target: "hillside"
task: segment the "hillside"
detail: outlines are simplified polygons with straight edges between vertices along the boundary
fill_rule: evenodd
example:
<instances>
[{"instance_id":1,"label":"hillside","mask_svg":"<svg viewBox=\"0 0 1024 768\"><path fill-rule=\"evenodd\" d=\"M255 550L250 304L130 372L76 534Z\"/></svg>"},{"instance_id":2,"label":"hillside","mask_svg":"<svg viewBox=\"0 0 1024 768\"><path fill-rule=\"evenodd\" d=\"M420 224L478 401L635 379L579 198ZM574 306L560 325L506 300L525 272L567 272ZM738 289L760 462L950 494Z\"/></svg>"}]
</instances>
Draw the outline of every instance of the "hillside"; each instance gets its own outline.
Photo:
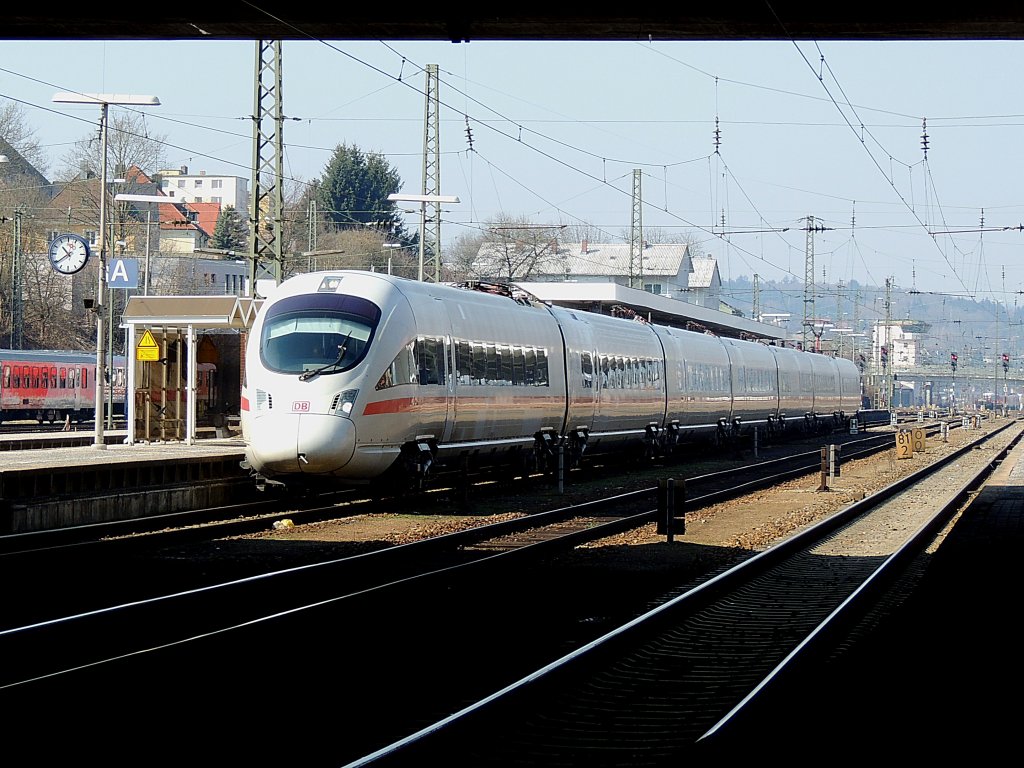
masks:
<instances>
[{"instance_id":1,"label":"hillside","mask_svg":"<svg viewBox=\"0 0 1024 768\"><path fill-rule=\"evenodd\" d=\"M888 316L894 320L913 320L929 325L923 336L922 347L926 363L948 364L950 352L956 352L963 363L982 364L1006 353L1015 361L1020 361L1024 348L1019 339L1024 312L1016 294L1007 294L1008 304L987 299L975 300L957 295L892 289ZM866 286L854 282L849 285L817 285L813 299L813 316L819 321L826 321L836 326L868 334L857 344L868 343L873 325L886 319L886 292L884 287ZM785 327L791 334L800 335L804 316L805 298L803 284L794 279L778 282L759 280L759 302L761 314L789 314ZM722 300L748 317L752 317L753 283L748 277L722 282Z\"/></svg>"}]
</instances>

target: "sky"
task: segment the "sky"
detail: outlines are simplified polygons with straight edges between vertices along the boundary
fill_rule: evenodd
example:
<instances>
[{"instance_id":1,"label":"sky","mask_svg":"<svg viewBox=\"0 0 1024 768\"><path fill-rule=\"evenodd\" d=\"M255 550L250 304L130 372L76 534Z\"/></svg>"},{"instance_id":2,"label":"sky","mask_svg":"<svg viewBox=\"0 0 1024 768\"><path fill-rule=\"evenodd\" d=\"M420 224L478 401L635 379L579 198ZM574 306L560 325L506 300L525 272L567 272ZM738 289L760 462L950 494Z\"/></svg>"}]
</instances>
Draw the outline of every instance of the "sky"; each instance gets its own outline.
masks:
<instances>
[{"instance_id":1,"label":"sky","mask_svg":"<svg viewBox=\"0 0 1024 768\"><path fill-rule=\"evenodd\" d=\"M497 216L527 217L537 225L589 224L604 242L629 242L634 172L641 172L642 225L666 238L688 235L702 253L717 257L722 279L804 280L810 245L815 282L882 286L889 278L894 289L988 299L1013 307L1024 286L1024 189L1024 98L1015 80L1024 67L1024 43L1012 41L849 42L845 41L663 42L319 41L283 41L281 63L286 183L306 184L320 175L339 143L382 154L399 171L405 193L418 194L422 187L425 67L435 63L440 74L440 193L460 198L443 209L442 241L478 232ZM250 177L255 45L254 41L0 41L0 99L20 102L51 160L47 175L53 179L71 145L96 131L98 107L52 103L56 92L157 95L162 105L143 109L151 132L166 137L167 167ZM408 213L408 227L418 228L418 206Z\"/></svg>"}]
</instances>

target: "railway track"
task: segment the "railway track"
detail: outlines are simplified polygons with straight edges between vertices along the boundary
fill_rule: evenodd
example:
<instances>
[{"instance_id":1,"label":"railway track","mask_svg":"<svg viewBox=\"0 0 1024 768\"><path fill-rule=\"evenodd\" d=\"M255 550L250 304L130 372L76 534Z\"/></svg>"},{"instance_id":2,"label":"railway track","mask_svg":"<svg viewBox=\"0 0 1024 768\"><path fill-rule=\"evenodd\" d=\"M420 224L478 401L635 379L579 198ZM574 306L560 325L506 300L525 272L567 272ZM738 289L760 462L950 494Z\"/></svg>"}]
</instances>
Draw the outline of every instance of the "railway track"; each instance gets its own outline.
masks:
<instances>
[{"instance_id":1,"label":"railway track","mask_svg":"<svg viewBox=\"0 0 1024 768\"><path fill-rule=\"evenodd\" d=\"M764 754L764 732L747 739L758 714L781 706L813 674L818 691L829 684L820 678L821 661L835 652L879 602L1021 436L1022 426L1013 423L822 523L690 589L543 668L399 740L347 763L348 767L429 765L441 758L447 766L662 766L690 758L750 757ZM996 447L980 452L980 444L992 442Z\"/></svg>"},{"instance_id":2,"label":"railway track","mask_svg":"<svg viewBox=\"0 0 1024 768\"><path fill-rule=\"evenodd\" d=\"M69 549L90 547L98 551L175 545L248 534L265 530L270 523L286 513L295 525L346 515L345 504L371 504L376 509L399 506L405 502L401 496L368 495L354 488L299 497L268 495L266 500L255 502L55 529L0 535L0 555L27 555L41 558L52 552L64 557ZM818 463L819 449L805 450L795 443L786 447L786 453L779 458L756 461L750 470L755 478L781 480L787 472L799 474ZM819 438L843 444L843 460L848 461L875 451L893 438L889 433L865 434L858 437L842 435ZM679 478L708 491L717 481L725 488L733 487L749 468L743 468ZM433 490L446 508L456 496L465 505L464 488L439 486ZM586 467L573 471L585 479L590 472L630 472L630 465L599 463L596 469ZM490 475L483 475L473 494L506 493L509 484L494 486ZM679 457L668 457L661 464L668 471L674 466L685 466L691 455L687 453ZM923 425L930 436L939 433L942 422L932 422ZM657 489L653 487L633 496L644 500ZM525 481L543 482L544 478L538 475Z\"/></svg>"},{"instance_id":3,"label":"railway track","mask_svg":"<svg viewBox=\"0 0 1024 768\"><path fill-rule=\"evenodd\" d=\"M588 574L568 579L552 563L554 553L622 527L651 520L651 493L639 512L620 509L563 510L546 518L552 529L575 527L570 537L527 535L544 541L530 544L512 529L491 528L336 561L179 593L0 633L0 649L20 663L6 670L0 693L17 710L45 700L80 700L83 691L100 689L120 701L143 678L155 686L201 688L213 679L233 690L230 719L268 697L288 701L311 695L303 683L258 673L258 691L252 680L277 649L289 657L358 659L358 668L326 674L332 688L346 691L345 716L358 736L346 739L347 759L404 734L427 712L451 711L557 658L557 646L578 647L594 640L620 613L608 606L628 596L631 606L645 594L633 585L609 584ZM438 662L416 670L417 683L411 685L402 658L409 653ZM573 601L571 610L555 599L545 607L536 599L555 585ZM147 697L147 714L177 720L177 714ZM451 665L466 664L479 673L469 681ZM140 714L117 707L120 716L134 723ZM206 704L190 702L193 713L206 712ZM313 722L325 725L320 714L309 715ZM508 664L494 665L494 658L508 659ZM656 597L647 584L646 598ZM320 753L305 763L315 765ZM394 690L404 691L396 703ZM496 544L498 534L509 538Z\"/></svg>"},{"instance_id":4,"label":"railway track","mask_svg":"<svg viewBox=\"0 0 1024 768\"><path fill-rule=\"evenodd\" d=\"M250 559L229 571L230 542L223 543L225 567L209 564L198 573L189 564L191 546L265 531L285 516L295 526L395 507L401 499L371 499L352 489L303 499L301 505L277 497L258 502L123 521L4 536L0 537L0 577L26 585L3 600L1 629L153 598L172 592L259 575L268 571L316 564L316 559L344 560L346 556L308 556L300 551L272 566ZM653 520L658 512L658 487L652 487L480 525L466 524L465 529L400 551L413 562L421 551L460 551L464 553L491 554L531 545L561 549L634 528ZM693 509L817 470L821 451L802 451L748 465L682 478L689 495L688 506ZM848 440L843 449L847 461L882 450L892 443L892 434L881 433ZM54 569L74 569L83 575L63 586L48 576ZM369 551L389 547L382 541L358 547L361 564ZM485 486L479 494L501 494L508 491L500 486ZM139 575L126 585L120 575L127 568ZM171 551L171 557L152 554Z\"/></svg>"}]
</instances>

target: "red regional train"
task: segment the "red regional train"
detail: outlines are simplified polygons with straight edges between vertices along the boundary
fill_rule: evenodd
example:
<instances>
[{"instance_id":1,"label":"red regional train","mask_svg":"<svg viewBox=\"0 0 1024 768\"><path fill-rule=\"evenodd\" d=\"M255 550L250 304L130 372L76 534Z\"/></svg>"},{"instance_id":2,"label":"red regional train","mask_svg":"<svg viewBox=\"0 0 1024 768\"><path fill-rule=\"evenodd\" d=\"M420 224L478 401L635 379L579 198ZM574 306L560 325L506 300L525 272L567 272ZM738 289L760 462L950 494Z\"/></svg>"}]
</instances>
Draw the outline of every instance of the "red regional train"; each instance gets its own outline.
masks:
<instances>
[{"instance_id":1,"label":"red regional train","mask_svg":"<svg viewBox=\"0 0 1024 768\"><path fill-rule=\"evenodd\" d=\"M95 414L95 379L96 355L78 351L0 349L0 422L34 420L40 423L57 423L69 418L73 422L92 420ZM115 356L113 374L111 379L114 413L123 415L126 380L124 356Z\"/></svg>"}]
</instances>

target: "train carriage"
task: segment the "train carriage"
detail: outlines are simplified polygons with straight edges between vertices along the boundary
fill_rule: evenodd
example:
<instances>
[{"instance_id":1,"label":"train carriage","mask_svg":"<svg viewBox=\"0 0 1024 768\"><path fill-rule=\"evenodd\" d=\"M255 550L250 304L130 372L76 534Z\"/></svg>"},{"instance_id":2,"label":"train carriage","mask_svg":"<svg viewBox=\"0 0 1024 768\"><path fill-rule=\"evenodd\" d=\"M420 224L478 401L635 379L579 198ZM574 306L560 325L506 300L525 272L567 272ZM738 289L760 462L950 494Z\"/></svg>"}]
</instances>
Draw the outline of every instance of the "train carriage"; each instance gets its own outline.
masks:
<instances>
[{"instance_id":1,"label":"train carriage","mask_svg":"<svg viewBox=\"0 0 1024 768\"><path fill-rule=\"evenodd\" d=\"M596 449L618 443L642 440L648 435L651 424L659 428L664 423L665 403L663 375L664 352L652 326L640 321L626 320L550 306L547 311L557 320L562 332L566 352L569 387L567 393L568 415L566 426L573 454L578 458L587 446Z\"/></svg>"},{"instance_id":2,"label":"train carriage","mask_svg":"<svg viewBox=\"0 0 1024 768\"><path fill-rule=\"evenodd\" d=\"M95 384L96 356L87 352L56 350L0 350L0 421L18 421L33 420L40 424L64 422L66 418L75 423L93 419L95 412ZM115 356L113 375L107 374L115 413L123 413L125 386L125 364L123 356Z\"/></svg>"},{"instance_id":3,"label":"train carriage","mask_svg":"<svg viewBox=\"0 0 1024 768\"><path fill-rule=\"evenodd\" d=\"M735 430L749 425L765 427L777 421L779 409L778 361L766 345L749 343L727 338L721 340L729 356L729 362L732 374L732 419L729 426Z\"/></svg>"},{"instance_id":4,"label":"train carriage","mask_svg":"<svg viewBox=\"0 0 1024 768\"><path fill-rule=\"evenodd\" d=\"M732 421L731 387L728 354L720 338L667 327L659 327L657 331L662 341L666 363L667 401L666 430L672 432L675 427L683 436L704 433L716 433L721 420Z\"/></svg>"},{"instance_id":5,"label":"train carriage","mask_svg":"<svg viewBox=\"0 0 1024 768\"><path fill-rule=\"evenodd\" d=\"M779 424L783 429L786 424L794 422L805 424L814 410L814 396L811 355L795 349L773 346L769 346L770 350L778 363L780 400L779 407ZM847 407L849 412L855 412L860 406Z\"/></svg>"}]
</instances>

